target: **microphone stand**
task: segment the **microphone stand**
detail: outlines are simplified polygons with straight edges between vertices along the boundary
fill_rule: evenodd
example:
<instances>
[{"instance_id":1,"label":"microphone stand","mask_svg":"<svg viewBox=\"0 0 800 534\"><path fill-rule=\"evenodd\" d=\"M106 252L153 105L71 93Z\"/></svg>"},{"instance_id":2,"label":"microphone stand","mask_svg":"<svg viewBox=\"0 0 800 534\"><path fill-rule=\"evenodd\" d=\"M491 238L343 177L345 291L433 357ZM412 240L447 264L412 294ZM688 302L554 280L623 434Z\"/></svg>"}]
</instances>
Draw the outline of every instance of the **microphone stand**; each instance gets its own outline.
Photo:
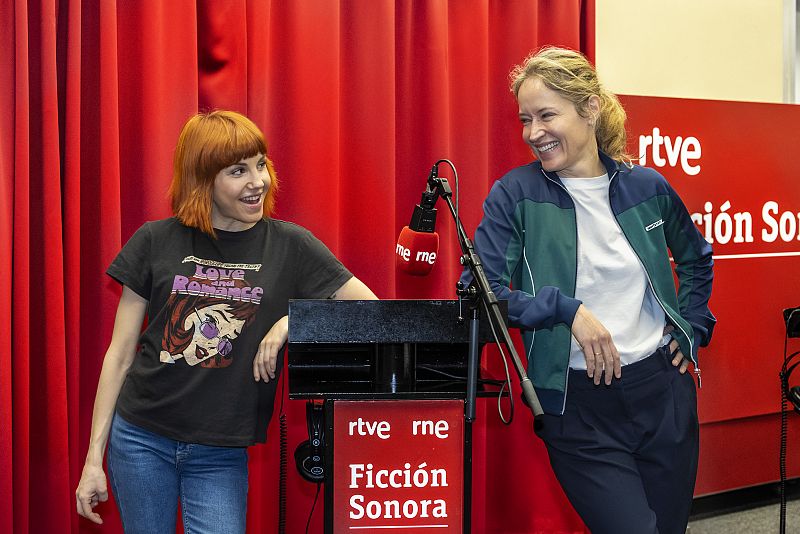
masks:
<instances>
[{"instance_id":1,"label":"microphone stand","mask_svg":"<svg viewBox=\"0 0 800 534\"><path fill-rule=\"evenodd\" d=\"M471 313L467 390L465 409L465 420L471 423L475 418L475 402L477 389L478 357L478 301L483 302L488 312L490 322L495 326L495 330L501 333L502 341L507 347L520 381L524 401L531 410L536 420L543 412L540 403L525 369L515 348L502 316L497 297L491 289L480 259L467 235L452 202L452 191L447 180L438 176L438 161L434 166L428 178L428 187L446 202L454 221L462 253L461 264L469 268L475 283L466 289L462 287L458 289L459 296L476 297Z\"/></svg>"}]
</instances>

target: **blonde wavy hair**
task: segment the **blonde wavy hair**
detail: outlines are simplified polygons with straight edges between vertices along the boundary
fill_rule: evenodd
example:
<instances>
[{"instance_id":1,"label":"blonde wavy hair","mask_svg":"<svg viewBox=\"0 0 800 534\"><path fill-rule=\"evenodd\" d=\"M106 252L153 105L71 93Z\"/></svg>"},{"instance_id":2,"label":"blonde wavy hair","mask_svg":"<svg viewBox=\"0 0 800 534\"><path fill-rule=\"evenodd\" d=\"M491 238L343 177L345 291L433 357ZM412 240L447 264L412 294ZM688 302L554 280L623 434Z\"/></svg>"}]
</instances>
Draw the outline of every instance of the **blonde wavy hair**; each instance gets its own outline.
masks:
<instances>
[{"instance_id":1,"label":"blonde wavy hair","mask_svg":"<svg viewBox=\"0 0 800 534\"><path fill-rule=\"evenodd\" d=\"M599 148L617 162L629 164L632 159L625 151L627 137L625 128L626 114L616 95L604 88L600 83L595 69L582 53L569 49L549 46L529 54L521 64L514 66L509 76L511 82L510 89L516 98L523 83L533 77L537 77L549 88L573 103L578 113L584 117L589 117L588 104L590 97L597 95L600 100L600 112L595 121L595 134Z\"/></svg>"}]
</instances>

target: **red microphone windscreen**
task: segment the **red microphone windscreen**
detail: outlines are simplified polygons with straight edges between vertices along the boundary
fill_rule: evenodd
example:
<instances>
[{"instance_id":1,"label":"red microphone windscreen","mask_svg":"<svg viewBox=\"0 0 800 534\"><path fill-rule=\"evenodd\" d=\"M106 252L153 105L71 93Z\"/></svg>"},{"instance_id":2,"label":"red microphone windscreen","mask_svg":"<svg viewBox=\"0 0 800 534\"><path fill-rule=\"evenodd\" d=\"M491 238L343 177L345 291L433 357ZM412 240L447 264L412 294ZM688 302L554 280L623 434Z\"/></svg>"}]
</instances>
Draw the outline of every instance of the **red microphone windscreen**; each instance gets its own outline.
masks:
<instances>
[{"instance_id":1,"label":"red microphone windscreen","mask_svg":"<svg viewBox=\"0 0 800 534\"><path fill-rule=\"evenodd\" d=\"M399 270L408 274L418 276L427 275L431 270L436 260L439 244L439 235L435 232L416 232L405 225L400 234L396 246L396 265Z\"/></svg>"}]
</instances>

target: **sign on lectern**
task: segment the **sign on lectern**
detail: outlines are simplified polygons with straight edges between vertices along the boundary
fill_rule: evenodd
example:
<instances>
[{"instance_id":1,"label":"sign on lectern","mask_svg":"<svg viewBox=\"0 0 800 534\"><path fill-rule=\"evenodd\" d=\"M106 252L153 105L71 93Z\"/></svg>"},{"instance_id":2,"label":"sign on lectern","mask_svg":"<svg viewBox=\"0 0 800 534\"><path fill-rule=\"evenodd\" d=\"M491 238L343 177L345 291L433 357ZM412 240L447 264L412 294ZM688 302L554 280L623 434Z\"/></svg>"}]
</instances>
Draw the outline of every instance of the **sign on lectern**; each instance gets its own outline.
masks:
<instances>
[{"instance_id":1,"label":"sign on lectern","mask_svg":"<svg viewBox=\"0 0 800 534\"><path fill-rule=\"evenodd\" d=\"M336 403L334 413L333 507L334 533L404 529L412 528L415 532L462 533L464 450L463 400L427 400L377 401L341 401Z\"/></svg>"}]
</instances>

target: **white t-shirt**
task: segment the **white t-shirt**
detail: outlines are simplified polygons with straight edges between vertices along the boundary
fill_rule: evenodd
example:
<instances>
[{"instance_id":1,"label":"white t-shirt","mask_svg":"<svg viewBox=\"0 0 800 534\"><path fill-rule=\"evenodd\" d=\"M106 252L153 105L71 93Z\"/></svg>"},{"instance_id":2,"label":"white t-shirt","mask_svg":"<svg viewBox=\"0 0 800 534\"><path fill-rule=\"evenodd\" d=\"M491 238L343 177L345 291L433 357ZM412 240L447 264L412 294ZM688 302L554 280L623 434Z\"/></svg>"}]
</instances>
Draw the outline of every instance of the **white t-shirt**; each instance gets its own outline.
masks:
<instances>
[{"instance_id":1,"label":"white t-shirt","mask_svg":"<svg viewBox=\"0 0 800 534\"><path fill-rule=\"evenodd\" d=\"M560 178L575 203L577 226L577 247L578 253L576 291L575 295L598 319L610 333L619 352L622 365L628 365L648 356L666 342L663 335L666 316L654 296L642 264L625 237L610 208L609 193L609 175L592 178ZM572 340L569 366L574 369L586 369L585 355L573 336Z\"/></svg>"}]
</instances>

